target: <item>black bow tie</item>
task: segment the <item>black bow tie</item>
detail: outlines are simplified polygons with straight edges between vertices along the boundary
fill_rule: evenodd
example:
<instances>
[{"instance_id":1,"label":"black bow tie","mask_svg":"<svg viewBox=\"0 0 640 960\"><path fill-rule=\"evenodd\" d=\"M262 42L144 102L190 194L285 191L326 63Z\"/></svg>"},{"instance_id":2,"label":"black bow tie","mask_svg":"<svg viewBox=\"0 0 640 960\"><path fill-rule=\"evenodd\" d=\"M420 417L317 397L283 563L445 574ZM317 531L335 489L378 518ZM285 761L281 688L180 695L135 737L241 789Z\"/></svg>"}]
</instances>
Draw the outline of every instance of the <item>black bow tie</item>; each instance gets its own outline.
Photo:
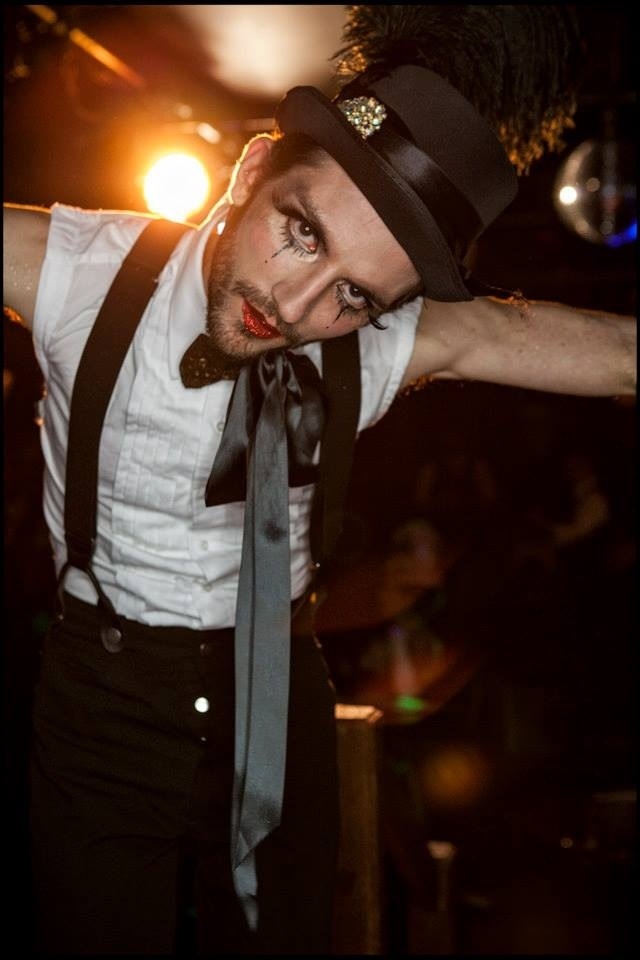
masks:
<instances>
[{"instance_id":1,"label":"black bow tie","mask_svg":"<svg viewBox=\"0 0 640 960\"><path fill-rule=\"evenodd\" d=\"M235 379L240 369L239 365L226 361L213 345L209 336L202 332L191 344L184 353L180 363L180 374L184 386L190 388L199 388L223 379Z\"/></svg>"},{"instance_id":2,"label":"black bow tie","mask_svg":"<svg viewBox=\"0 0 640 960\"><path fill-rule=\"evenodd\" d=\"M255 870L255 846L280 823L285 774L289 684L291 590L289 544L289 463L308 483L313 476L313 455L323 430L325 416L320 377L311 359L282 350L265 352L239 370L229 405L225 428L206 488L205 501L208 507L238 499L238 485L246 478L246 503L237 599L235 637L235 770L232 809L232 861L235 886L251 927L257 924L257 882ZM206 361L199 368L200 385L205 385Z\"/></svg>"}]
</instances>

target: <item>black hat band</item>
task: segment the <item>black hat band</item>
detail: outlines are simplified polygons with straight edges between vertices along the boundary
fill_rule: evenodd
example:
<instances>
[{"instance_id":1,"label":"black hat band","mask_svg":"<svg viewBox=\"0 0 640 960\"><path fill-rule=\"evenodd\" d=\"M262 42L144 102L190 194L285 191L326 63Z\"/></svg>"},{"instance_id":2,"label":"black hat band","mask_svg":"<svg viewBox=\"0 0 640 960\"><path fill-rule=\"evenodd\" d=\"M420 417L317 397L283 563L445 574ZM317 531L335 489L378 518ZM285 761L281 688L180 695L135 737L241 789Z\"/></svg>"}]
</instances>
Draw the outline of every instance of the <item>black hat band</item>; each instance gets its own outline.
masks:
<instances>
[{"instance_id":1,"label":"black hat band","mask_svg":"<svg viewBox=\"0 0 640 960\"><path fill-rule=\"evenodd\" d=\"M398 119L390 108L386 107L387 115L382 126L368 140L368 144L387 161L418 195L428 208L456 258L463 259L472 241L482 231L483 225L477 212L465 197L448 178L442 169L428 154L421 150L410 140L397 131Z\"/></svg>"}]
</instances>

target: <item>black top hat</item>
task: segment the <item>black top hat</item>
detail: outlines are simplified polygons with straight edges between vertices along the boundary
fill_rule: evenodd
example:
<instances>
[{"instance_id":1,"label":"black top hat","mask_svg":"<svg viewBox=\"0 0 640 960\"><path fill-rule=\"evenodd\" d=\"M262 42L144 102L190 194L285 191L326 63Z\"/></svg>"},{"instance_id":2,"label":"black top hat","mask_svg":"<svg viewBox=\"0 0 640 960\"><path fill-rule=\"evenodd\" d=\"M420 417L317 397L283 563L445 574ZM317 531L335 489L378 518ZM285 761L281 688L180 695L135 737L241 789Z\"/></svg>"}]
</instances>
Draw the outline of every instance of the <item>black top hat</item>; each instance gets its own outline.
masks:
<instances>
[{"instance_id":1,"label":"black top hat","mask_svg":"<svg viewBox=\"0 0 640 960\"><path fill-rule=\"evenodd\" d=\"M347 85L333 101L309 85L292 88L278 106L276 118L282 133L303 133L313 139L341 165L405 249L421 277L426 297L442 301L467 301L473 298L463 279L468 275L462 263L471 244L517 195L517 175L497 137L469 101L440 76L418 65L404 64L363 85L358 79Z\"/></svg>"}]
</instances>

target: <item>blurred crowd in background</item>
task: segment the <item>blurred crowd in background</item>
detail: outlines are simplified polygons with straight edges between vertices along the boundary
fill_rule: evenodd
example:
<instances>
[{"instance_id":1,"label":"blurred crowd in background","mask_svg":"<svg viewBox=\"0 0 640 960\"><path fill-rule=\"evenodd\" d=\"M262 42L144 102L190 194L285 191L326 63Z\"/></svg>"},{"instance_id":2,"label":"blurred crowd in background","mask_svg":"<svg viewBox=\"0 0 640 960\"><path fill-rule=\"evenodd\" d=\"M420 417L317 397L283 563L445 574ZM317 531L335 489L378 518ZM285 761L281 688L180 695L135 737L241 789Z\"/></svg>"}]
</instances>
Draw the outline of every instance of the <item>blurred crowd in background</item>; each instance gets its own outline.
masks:
<instances>
[{"instance_id":1,"label":"blurred crowd in background","mask_svg":"<svg viewBox=\"0 0 640 960\"><path fill-rule=\"evenodd\" d=\"M399 398L389 416L359 441L341 560L332 572L318 619L321 638L339 696L348 702L373 703L383 711L383 810L391 889L404 891L395 916L398 947L417 954L433 947L433 930L421 936L419 918L426 902L438 917L435 870L445 868L431 853L433 843L448 844L457 879L447 910L459 910L445 943L464 953L548 953L622 955L631 945L630 879L635 845L635 607L635 407L625 402L549 395L486 385L442 383Z\"/></svg>"}]
</instances>

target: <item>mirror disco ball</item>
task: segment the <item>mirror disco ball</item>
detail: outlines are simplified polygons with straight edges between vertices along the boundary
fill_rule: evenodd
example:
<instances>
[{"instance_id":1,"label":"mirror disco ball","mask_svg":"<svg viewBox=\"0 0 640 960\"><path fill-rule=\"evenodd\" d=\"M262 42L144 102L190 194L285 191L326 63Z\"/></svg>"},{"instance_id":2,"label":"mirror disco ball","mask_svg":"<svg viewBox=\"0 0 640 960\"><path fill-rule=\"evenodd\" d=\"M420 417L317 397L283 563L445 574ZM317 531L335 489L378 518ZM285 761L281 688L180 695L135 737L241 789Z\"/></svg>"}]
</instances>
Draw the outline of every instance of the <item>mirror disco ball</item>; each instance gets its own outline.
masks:
<instances>
[{"instance_id":1,"label":"mirror disco ball","mask_svg":"<svg viewBox=\"0 0 640 960\"><path fill-rule=\"evenodd\" d=\"M560 167L554 183L553 198L555 208L562 222L579 236L590 242L614 248L634 241L637 236L637 218L635 172L635 152L632 143L616 140L586 140L571 153Z\"/></svg>"}]
</instances>

